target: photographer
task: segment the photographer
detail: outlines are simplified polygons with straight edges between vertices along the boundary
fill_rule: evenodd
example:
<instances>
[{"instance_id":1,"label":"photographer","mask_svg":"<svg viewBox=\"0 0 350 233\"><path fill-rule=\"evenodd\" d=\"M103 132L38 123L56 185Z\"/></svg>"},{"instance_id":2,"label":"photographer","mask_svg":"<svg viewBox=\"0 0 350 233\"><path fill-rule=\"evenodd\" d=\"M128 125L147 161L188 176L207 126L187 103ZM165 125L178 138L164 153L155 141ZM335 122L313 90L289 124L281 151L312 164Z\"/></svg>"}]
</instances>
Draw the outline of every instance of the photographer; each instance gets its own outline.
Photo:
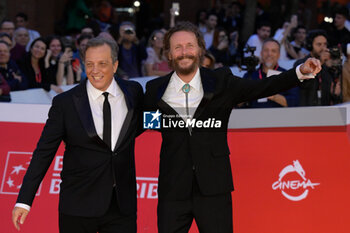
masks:
<instances>
[{"instance_id":1,"label":"photographer","mask_svg":"<svg viewBox=\"0 0 350 233\"><path fill-rule=\"evenodd\" d=\"M125 21L121 23L119 30L119 40L118 38L119 52L118 56L119 64L119 68L123 70L127 74L128 78L139 77L143 76L141 69L142 65L142 61L147 58L147 54L145 49L139 42L135 32L135 28L134 24L128 21Z\"/></svg>"},{"instance_id":2,"label":"photographer","mask_svg":"<svg viewBox=\"0 0 350 233\"><path fill-rule=\"evenodd\" d=\"M327 36L325 30L311 30L306 39L306 47L310 52L310 54L304 58L296 61L294 67L306 61L308 58L313 57L319 59L321 62L322 68L321 72L316 75L315 79L309 80L305 80L300 86L300 99L299 106L325 106L333 104L335 102L335 98L339 98L340 92L340 86L332 76L331 70L332 64L336 59L332 59L330 51L327 47Z\"/></svg>"},{"instance_id":3,"label":"photographer","mask_svg":"<svg viewBox=\"0 0 350 233\"><path fill-rule=\"evenodd\" d=\"M259 68L255 71L251 73L247 72L243 78L255 80L260 80L264 79L269 78L269 75L274 75L286 71L286 70L278 65L278 61L280 56L280 51L281 47L278 41L274 39L270 38L265 40L262 46L261 55L261 64ZM251 101L248 106L251 108L260 108L283 107L289 107L298 105L298 88L296 87L289 90L270 96L266 98L262 98L257 100Z\"/></svg>"}]
</instances>

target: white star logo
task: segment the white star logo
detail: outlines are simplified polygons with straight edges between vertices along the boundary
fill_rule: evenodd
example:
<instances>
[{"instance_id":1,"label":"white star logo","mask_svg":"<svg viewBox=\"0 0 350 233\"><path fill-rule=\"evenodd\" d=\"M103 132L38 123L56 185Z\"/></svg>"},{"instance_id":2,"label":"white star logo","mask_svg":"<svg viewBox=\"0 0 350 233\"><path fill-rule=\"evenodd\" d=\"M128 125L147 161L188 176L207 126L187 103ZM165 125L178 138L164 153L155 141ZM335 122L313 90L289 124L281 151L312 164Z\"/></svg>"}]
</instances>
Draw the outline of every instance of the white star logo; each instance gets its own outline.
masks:
<instances>
[{"instance_id":1,"label":"white star logo","mask_svg":"<svg viewBox=\"0 0 350 233\"><path fill-rule=\"evenodd\" d=\"M159 111L159 108L156 112L151 114L153 117L151 121L152 122L156 119L160 118L158 117L162 115L161 114Z\"/></svg>"},{"instance_id":2,"label":"white star logo","mask_svg":"<svg viewBox=\"0 0 350 233\"><path fill-rule=\"evenodd\" d=\"M21 170L27 170L21 165L17 166L13 166L13 171L10 173L12 174L16 173L18 175Z\"/></svg>"},{"instance_id":3,"label":"white star logo","mask_svg":"<svg viewBox=\"0 0 350 233\"><path fill-rule=\"evenodd\" d=\"M8 187L13 187L14 185L14 183L12 182L14 182L11 178L10 176L7 182L6 183L10 186Z\"/></svg>"}]
</instances>

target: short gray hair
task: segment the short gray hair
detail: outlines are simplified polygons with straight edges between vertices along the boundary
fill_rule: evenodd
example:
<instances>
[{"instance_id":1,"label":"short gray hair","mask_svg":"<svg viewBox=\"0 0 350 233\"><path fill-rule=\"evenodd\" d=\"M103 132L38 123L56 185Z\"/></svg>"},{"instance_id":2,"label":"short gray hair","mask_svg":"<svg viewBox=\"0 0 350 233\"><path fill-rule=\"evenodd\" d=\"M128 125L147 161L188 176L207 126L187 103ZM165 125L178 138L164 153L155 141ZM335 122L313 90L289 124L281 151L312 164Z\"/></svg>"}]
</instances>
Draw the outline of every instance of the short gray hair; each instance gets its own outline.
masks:
<instances>
[{"instance_id":1,"label":"short gray hair","mask_svg":"<svg viewBox=\"0 0 350 233\"><path fill-rule=\"evenodd\" d=\"M83 53L83 59L85 62L85 56L86 52L89 48L98 47L105 45L105 44L109 46L111 50L111 57L114 64L118 59L118 55L119 49L118 45L115 41L115 40L110 39L101 37L97 37L89 40Z\"/></svg>"}]
</instances>

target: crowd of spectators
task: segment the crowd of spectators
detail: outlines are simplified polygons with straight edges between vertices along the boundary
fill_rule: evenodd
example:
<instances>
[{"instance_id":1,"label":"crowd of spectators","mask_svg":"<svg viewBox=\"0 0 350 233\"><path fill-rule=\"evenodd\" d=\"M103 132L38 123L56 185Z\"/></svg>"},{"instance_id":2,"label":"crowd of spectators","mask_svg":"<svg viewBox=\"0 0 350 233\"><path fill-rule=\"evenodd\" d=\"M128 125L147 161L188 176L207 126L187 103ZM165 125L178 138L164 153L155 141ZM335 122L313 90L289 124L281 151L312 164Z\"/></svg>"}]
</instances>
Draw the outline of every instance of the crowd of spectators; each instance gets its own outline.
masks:
<instances>
[{"instance_id":1,"label":"crowd of spectators","mask_svg":"<svg viewBox=\"0 0 350 233\"><path fill-rule=\"evenodd\" d=\"M244 42L240 35L245 24L243 18L244 6L235 0L225 5L217 5L211 9L199 9L196 15L196 23L203 35L207 49L202 66L212 69L224 66L241 66L255 55L257 63L242 78L255 79L267 78L272 74L285 71L285 67L281 67L279 63L283 61L295 62L294 67L301 63L308 57L314 57L320 59L323 68L321 73L313 80L304 81L300 86L292 90L250 103L244 103L237 107L276 107L332 105L350 100L350 65L349 61L350 53L349 9L344 6L338 5L334 8L333 17L333 23L322 22L318 28L309 28L307 24L303 23L300 11L307 12L307 9L299 9L296 15L290 15L276 26L276 21L259 3L256 11L255 32ZM171 71L167 59L164 54L163 39L168 27L161 23L154 23L148 27L136 28L140 25L136 19L120 20L108 1L101 1L97 13L92 13L83 0L75 1L75 5L67 6L67 18L64 26L65 30L57 31L57 35L40 35L39 32L28 28L28 16L21 12L16 15L14 19L4 19L0 25L0 101L10 101L10 92L32 88L42 88L47 91L52 90L60 94L63 90L61 86L79 83L86 78L83 56L83 51L89 39L97 36L101 36L115 40L119 46L119 65L116 76L125 79L147 76L162 76ZM172 8L169 12L171 20L170 27L175 23L176 13Z\"/></svg>"}]
</instances>

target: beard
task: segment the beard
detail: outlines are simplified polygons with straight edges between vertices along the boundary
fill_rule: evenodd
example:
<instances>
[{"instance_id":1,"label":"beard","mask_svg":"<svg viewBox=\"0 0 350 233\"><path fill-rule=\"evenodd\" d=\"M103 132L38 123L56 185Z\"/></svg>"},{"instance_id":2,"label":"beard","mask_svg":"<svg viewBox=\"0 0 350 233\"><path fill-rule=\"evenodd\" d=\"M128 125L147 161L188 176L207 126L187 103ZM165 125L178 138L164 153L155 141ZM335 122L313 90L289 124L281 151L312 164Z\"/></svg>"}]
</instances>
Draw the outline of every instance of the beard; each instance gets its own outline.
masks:
<instances>
[{"instance_id":1,"label":"beard","mask_svg":"<svg viewBox=\"0 0 350 233\"><path fill-rule=\"evenodd\" d=\"M199 57L197 56L190 55L186 55L184 56L180 56L176 58L171 61L171 64L173 68L178 74L187 75L195 71L199 66ZM192 64L186 67L182 67L181 68L180 61L184 59L188 59L192 60Z\"/></svg>"},{"instance_id":2,"label":"beard","mask_svg":"<svg viewBox=\"0 0 350 233\"><path fill-rule=\"evenodd\" d=\"M275 65L274 64L273 62L265 62L264 64L266 68L271 69L273 69Z\"/></svg>"}]
</instances>

